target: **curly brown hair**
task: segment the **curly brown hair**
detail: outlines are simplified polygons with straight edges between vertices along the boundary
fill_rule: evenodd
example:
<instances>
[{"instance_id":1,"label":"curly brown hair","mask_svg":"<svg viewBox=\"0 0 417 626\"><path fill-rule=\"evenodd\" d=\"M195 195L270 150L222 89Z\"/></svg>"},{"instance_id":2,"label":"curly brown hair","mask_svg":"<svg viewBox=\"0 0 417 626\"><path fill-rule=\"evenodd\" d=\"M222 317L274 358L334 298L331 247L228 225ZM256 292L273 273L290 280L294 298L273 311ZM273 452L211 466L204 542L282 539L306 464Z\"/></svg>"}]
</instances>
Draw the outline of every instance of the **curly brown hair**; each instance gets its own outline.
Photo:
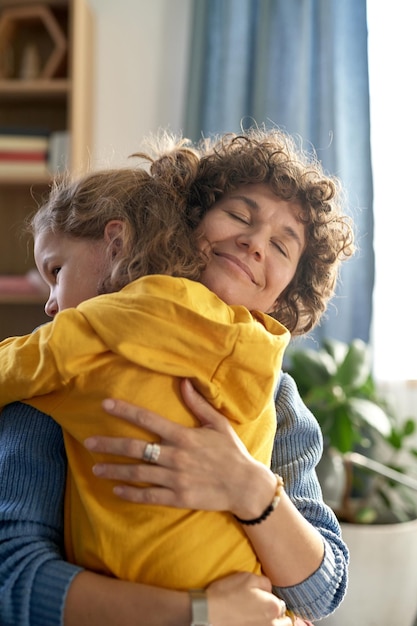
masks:
<instances>
[{"instance_id":1,"label":"curly brown hair","mask_svg":"<svg viewBox=\"0 0 417 626\"><path fill-rule=\"evenodd\" d=\"M100 287L100 292L116 291L140 276L159 273L198 280L207 261L199 246L198 227L203 217L221 197L242 185L262 183L268 185L279 198L300 206L298 218L304 225L306 244L293 279L279 298L273 315L295 335L306 333L317 324L335 290L341 262L354 252L353 228L350 218L342 213L343 195L339 180L326 174L315 156L304 152L296 146L295 140L279 129L268 130L256 128L241 134L229 134L204 140L196 147L186 140L167 134L151 137L147 150L133 155L146 162L146 167L138 167L104 170L88 174L77 181L56 182L48 201L35 215L30 227L34 234L45 228L69 236L97 239L103 238L106 224L115 218L124 222L123 239L115 255L113 247L110 274Z\"/></svg>"},{"instance_id":2,"label":"curly brown hair","mask_svg":"<svg viewBox=\"0 0 417 626\"><path fill-rule=\"evenodd\" d=\"M354 233L351 218L343 213L344 195L340 180L325 173L321 164L314 154L305 152L297 146L295 139L279 129L266 130L258 127L239 135L231 133L218 137L203 140L196 148L183 141L161 149L154 159L143 153L137 155L150 160L153 176L169 181L169 186L177 191L183 202L183 213L191 230L195 232L202 218L221 197L242 185L266 183L279 198L300 206L298 218L304 225L306 244L294 277L277 301L277 309L271 314L287 327L293 335L301 335L312 329L320 319L335 291L341 262L354 254Z\"/></svg>"},{"instance_id":3,"label":"curly brown hair","mask_svg":"<svg viewBox=\"0 0 417 626\"><path fill-rule=\"evenodd\" d=\"M254 127L241 135L229 134L206 143L202 148L203 154L199 163L199 169L191 188L189 201L190 207L201 207L199 218L222 196L242 185L257 183L267 184L280 199L298 204L301 209L298 218L305 226L305 249L300 259L294 278L279 298L276 309L272 315L287 327L293 335L305 334L317 324L335 290L341 262L354 253L354 234L352 220L343 213L344 193L339 179L325 173L321 164L314 154L305 152L297 146L295 139L279 129L267 130Z\"/></svg>"}]
</instances>

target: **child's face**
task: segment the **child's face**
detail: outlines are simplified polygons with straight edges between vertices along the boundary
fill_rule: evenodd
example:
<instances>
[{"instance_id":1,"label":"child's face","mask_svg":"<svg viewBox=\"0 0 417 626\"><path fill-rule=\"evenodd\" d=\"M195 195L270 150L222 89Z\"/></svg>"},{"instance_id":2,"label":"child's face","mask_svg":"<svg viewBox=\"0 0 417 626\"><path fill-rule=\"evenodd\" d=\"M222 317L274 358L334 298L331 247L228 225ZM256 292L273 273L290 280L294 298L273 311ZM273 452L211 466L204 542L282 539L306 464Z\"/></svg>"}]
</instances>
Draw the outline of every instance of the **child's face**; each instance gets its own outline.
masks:
<instances>
[{"instance_id":1,"label":"child's face","mask_svg":"<svg viewBox=\"0 0 417 626\"><path fill-rule=\"evenodd\" d=\"M210 255L208 263L200 281L230 305L244 305L250 310L258 310L268 313L272 312L280 295L293 278L299 261L305 246L305 226L297 220L299 206L278 198L266 184L252 184L241 186L214 204L201 221L201 229L205 236L201 248Z\"/></svg>"},{"instance_id":2,"label":"child's face","mask_svg":"<svg viewBox=\"0 0 417 626\"><path fill-rule=\"evenodd\" d=\"M35 262L42 277L50 289L50 294L44 310L50 317L54 317L61 310L76 306L85 300L97 296L98 286L104 275L107 265L107 245L104 239L98 241L54 234L50 232L42 232L35 236L34 247Z\"/></svg>"}]
</instances>

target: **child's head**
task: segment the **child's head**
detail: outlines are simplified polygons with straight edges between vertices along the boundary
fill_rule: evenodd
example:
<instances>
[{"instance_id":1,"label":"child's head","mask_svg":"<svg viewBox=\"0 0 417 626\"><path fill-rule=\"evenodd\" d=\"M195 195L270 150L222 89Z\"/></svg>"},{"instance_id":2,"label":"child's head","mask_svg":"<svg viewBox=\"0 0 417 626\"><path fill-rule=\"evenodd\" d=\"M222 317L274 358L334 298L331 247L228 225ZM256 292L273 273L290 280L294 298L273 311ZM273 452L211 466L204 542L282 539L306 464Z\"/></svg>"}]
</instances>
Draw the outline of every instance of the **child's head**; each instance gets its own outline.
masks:
<instances>
[{"instance_id":1,"label":"child's head","mask_svg":"<svg viewBox=\"0 0 417 626\"><path fill-rule=\"evenodd\" d=\"M127 234L129 223L126 219L129 203L133 203L143 178L141 174L131 170L109 170L111 171L88 174L78 181L62 180L55 181L47 201L33 216L29 226L34 238L34 248L35 260L40 273L50 288L50 296L45 307L47 314L53 316L60 310L79 304L83 300L93 297L99 293L101 283L109 271L111 259L117 249L122 231Z\"/></svg>"},{"instance_id":2,"label":"child's head","mask_svg":"<svg viewBox=\"0 0 417 626\"><path fill-rule=\"evenodd\" d=\"M60 310L77 305L84 300L102 293L118 290L134 279L147 274L158 273L186 274L191 278L198 278L202 264L197 262L198 252L189 228L174 205L170 187L165 188L162 178L158 183L144 168L128 168L103 170L87 174L76 180L56 180L47 200L32 217L29 226L34 238L35 261L42 276L50 288L50 296L45 308L48 315L53 316Z\"/></svg>"},{"instance_id":3,"label":"child's head","mask_svg":"<svg viewBox=\"0 0 417 626\"><path fill-rule=\"evenodd\" d=\"M49 288L49 296L45 306L45 313L53 318L60 310L76 306L81 302L97 295L99 286L108 263L107 244L105 237L100 240L72 237L43 230L36 235L34 246L34 258L40 274Z\"/></svg>"}]
</instances>

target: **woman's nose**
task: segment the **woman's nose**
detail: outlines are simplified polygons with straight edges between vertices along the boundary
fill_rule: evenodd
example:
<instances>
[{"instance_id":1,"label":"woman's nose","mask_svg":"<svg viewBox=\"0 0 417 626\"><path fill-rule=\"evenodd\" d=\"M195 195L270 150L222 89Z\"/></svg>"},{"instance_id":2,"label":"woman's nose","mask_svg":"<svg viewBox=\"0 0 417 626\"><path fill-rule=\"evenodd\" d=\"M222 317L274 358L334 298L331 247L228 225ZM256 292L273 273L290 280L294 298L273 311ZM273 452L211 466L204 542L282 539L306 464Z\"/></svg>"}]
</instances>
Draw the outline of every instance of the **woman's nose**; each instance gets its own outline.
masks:
<instances>
[{"instance_id":1,"label":"woman's nose","mask_svg":"<svg viewBox=\"0 0 417 626\"><path fill-rule=\"evenodd\" d=\"M254 231L241 234L238 238L238 244L246 249L249 253L253 254L257 257L260 258L264 257L267 243L265 235L259 231Z\"/></svg>"}]
</instances>

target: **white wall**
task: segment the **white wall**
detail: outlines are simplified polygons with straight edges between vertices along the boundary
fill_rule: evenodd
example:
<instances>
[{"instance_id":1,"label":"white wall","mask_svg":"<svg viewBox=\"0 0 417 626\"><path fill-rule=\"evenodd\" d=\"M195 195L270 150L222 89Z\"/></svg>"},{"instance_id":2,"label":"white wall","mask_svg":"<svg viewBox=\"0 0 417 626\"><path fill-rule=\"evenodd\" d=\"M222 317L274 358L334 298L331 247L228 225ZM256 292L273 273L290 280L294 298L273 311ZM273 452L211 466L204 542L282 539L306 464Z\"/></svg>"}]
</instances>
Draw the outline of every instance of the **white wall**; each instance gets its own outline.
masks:
<instances>
[{"instance_id":1,"label":"white wall","mask_svg":"<svg viewBox=\"0 0 417 626\"><path fill-rule=\"evenodd\" d=\"M95 31L93 142L91 166L124 165L129 155L137 149L143 137L161 127L170 129L174 132L182 131L185 97L192 0L88 0L94 17Z\"/></svg>"}]
</instances>

